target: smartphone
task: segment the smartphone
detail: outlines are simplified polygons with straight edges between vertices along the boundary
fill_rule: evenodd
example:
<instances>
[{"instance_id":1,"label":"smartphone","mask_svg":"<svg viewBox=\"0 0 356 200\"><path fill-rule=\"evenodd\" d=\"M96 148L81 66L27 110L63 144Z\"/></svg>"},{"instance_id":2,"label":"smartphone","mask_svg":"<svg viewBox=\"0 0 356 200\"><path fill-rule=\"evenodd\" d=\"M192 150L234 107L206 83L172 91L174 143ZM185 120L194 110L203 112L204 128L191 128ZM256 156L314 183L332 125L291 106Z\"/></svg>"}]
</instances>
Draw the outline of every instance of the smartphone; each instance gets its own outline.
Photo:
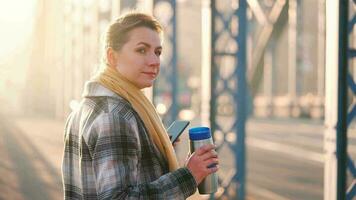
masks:
<instances>
[{"instance_id":1,"label":"smartphone","mask_svg":"<svg viewBox=\"0 0 356 200\"><path fill-rule=\"evenodd\" d=\"M185 129L190 123L189 121L177 120L179 121L174 121L169 127L167 130L167 132L171 140L172 144L176 141L183 132Z\"/></svg>"}]
</instances>

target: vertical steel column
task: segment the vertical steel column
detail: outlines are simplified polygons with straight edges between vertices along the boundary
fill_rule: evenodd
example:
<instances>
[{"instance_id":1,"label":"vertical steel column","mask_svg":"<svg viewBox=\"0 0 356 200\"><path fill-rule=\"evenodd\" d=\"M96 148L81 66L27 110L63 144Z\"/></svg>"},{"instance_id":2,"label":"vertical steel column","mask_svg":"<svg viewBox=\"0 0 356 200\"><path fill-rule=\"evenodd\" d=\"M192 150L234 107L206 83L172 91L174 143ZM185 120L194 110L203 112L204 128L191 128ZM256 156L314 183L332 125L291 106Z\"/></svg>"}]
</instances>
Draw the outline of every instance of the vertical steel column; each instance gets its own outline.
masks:
<instances>
[{"instance_id":1,"label":"vertical steel column","mask_svg":"<svg viewBox=\"0 0 356 200\"><path fill-rule=\"evenodd\" d=\"M212 19L211 12L212 14L211 4L211 0L202 0L202 34L202 49L202 58L201 81L201 123L207 126L211 127L210 116L211 112L210 108L211 92L211 67L212 63L211 54L212 48L211 50L212 44L211 46L212 38Z\"/></svg>"},{"instance_id":2,"label":"vertical steel column","mask_svg":"<svg viewBox=\"0 0 356 200\"><path fill-rule=\"evenodd\" d=\"M348 0L339 0L339 33L338 38L339 42L338 46L339 48L338 57L338 109L337 136L337 150L336 152L338 161L337 164L337 174L338 178L337 185L337 199L341 200L345 199L346 195L346 175L347 153L347 81L346 83L347 78L348 60L347 56L348 44L348 33L347 29L348 25Z\"/></svg>"},{"instance_id":3,"label":"vertical steel column","mask_svg":"<svg viewBox=\"0 0 356 200\"><path fill-rule=\"evenodd\" d=\"M348 15L348 0L339 0L341 1L328 0L326 6L327 25L326 28L327 32L326 49L326 93L325 116L325 122L326 126L324 143L326 152L325 171L324 200L333 200L335 199L342 200L346 199L346 174L347 152L347 87L346 83L347 73L347 49L348 33L347 29ZM353 197L348 195L347 199L351 199Z\"/></svg>"},{"instance_id":4,"label":"vertical steel column","mask_svg":"<svg viewBox=\"0 0 356 200\"><path fill-rule=\"evenodd\" d=\"M211 126L213 134L222 133L224 138L222 143L218 147L218 148L225 144L231 149L234 154L235 163L235 170L228 184L224 179L221 186L225 188L221 198L236 198L241 200L245 198L245 139L246 105L247 88L246 83L246 46L247 18L246 16L247 4L246 0L239 0L230 2L211 0L212 20L212 24L211 61L212 65L211 74L211 93L210 116ZM228 189L236 191L235 194L227 193Z\"/></svg>"},{"instance_id":5,"label":"vertical steel column","mask_svg":"<svg viewBox=\"0 0 356 200\"><path fill-rule=\"evenodd\" d=\"M176 0L154 0L154 11L153 13L159 20L163 25L165 30L164 34L165 38L162 57L161 69L160 76L155 83L153 90L153 101L155 104L159 103L163 103L167 107L167 111L163 117L163 121L165 125L168 125L176 119L178 115L178 102L177 98L178 94L178 88L177 81L178 77L177 60L177 33L176 4ZM161 102L158 100L162 98Z\"/></svg>"},{"instance_id":6,"label":"vertical steel column","mask_svg":"<svg viewBox=\"0 0 356 200\"><path fill-rule=\"evenodd\" d=\"M316 104L316 108L317 114L315 115L318 119L322 117L323 103L322 99L324 99L325 95L325 0L319 0L318 5L318 33L317 64L317 92L318 100Z\"/></svg>"},{"instance_id":7,"label":"vertical steel column","mask_svg":"<svg viewBox=\"0 0 356 200\"><path fill-rule=\"evenodd\" d=\"M288 33L288 95L290 103L290 116L298 116L299 112L297 104L297 57L296 59L297 51L297 0L289 0L288 17L288 28L289 26Z\"/></svg>"},{"instance_id":8,"label":"vertical steel column","mask_svg":"<svg viewBox=\"0 0 356 200\"><path fill-rule=\"evenodd\" d=\"M325 119L324 146L325 153L324 174L324 200L335 200L336 198L337 191L336 187L337 177L336 169L337 170L336 145L336 129L335 129L337 122L337 85L338 47L338 2L333 0L326 0L326 49L325 62L326 66L325 97Z\"/></svg>"},{"instance_id":9,"label":"vertical steel column","mask_svg":"<svg viewBox=\"0 0 356 200\"><path fill-rule=\"evenodd\" d=\"M247 37L247 4L246 0L239 0L239 7L236 13L238 18L238 34L236 38L238 45L238 52L236 52L236 56L238 60L236 66L237 70L235 75L238 81L238 86L234 96L238 107L236 115L236 124L234 128L237 132L237 143L234 147L235 151L235 156L237 168L237 177L234 179L239 183L238 194L238 199L245 199L245 186L246 172L245 167L246 163L245 154L245 127L247 115L247 110L246 112L247 105L246 98L248 94L247 89L246 73L247 63L246 49L247 47L246 43Z\"/></svg>"},{"instance_id":10,"label":"vertical steel column","mask_svg":"<svg viewBox=\"0 0 356 200\"><path fill-rule=\"evenodd\" d=\"M348 22L347 26L347 31L348 33L343 35L345 38L344 44L345 43L349 45L344 47L348 49L348 59L350 59L350 61L356 57L356 52L355 45L353 45L349 42L347 34L349 34L351 38L353 39L349 41L355 40L355 31L353 30L356 23L356 13L354 12L351 14L353 15L350 21ZM356 195L356 183L355 179L356 175L356 168L354 162L351 158L352 157L348 156L347 161L347 166L353 178L352 184L347 188L346 199L349 200L353 199ZM352 97L353 100L356 93L356 85L354 81L354 76L352 76L348 70L348 68L344 68L345 77L344 77L347 81L347 85L350 89ZM347 127L348 125L349 127L356 115L356 107L355 103L351 101L349 104L345 104L345 107L350 104L349 111L347 114ZM348 13L345 11L349 11L347 1L344 5L344 12L343 19L346 21L348 18ZM355 0L351 2L353 8L356 4ZM346 65L350 67L348 62L346 61ZM346 92L347 91L345 88L345 95L347 95ZM353 72L355 75L355 68ZM345 142L347 145L346 141Z\"/></svg>"},{"instance_id":11,"label":"vertical steel column","mask_svg":"<svg viewBox=\"0 0 356 200\"><path fill-rule=\"evenodd\" d=\"M273 84L274 80L273 73L273 55L272 49L274 48L270 48L266 50L264 57L264 69L263 71L264 75L263 80L264 78L264 86L263 91L265 98L267 102L266 107L266 117L268 117L272 116L273 104Z\"/></svg>"}]
</instances>

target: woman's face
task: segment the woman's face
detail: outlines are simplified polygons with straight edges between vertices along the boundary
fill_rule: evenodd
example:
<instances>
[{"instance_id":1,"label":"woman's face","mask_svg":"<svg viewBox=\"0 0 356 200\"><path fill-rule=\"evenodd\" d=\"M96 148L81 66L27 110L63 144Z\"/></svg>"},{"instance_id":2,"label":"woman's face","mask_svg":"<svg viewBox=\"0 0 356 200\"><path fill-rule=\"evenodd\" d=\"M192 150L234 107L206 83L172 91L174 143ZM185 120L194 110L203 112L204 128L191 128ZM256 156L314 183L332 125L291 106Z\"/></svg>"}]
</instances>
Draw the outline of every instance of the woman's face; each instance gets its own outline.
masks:
<instances>
[{"instance_id":1,"label":"woman's face","mask_svg":"<svg viewBox=\"0 0 356 200\"><path fill-rule=\"evenodd\" d=\"M157 32L149 28L143 27L139 27L132 30L128 33L129 35L128 40L122 47L118 52L115 52L115 68L125 77L139 88L141 89L152 86L154 81L158 75L160 70L160 57L162 49L160 36Z\"/></svg>"}]
</instances>

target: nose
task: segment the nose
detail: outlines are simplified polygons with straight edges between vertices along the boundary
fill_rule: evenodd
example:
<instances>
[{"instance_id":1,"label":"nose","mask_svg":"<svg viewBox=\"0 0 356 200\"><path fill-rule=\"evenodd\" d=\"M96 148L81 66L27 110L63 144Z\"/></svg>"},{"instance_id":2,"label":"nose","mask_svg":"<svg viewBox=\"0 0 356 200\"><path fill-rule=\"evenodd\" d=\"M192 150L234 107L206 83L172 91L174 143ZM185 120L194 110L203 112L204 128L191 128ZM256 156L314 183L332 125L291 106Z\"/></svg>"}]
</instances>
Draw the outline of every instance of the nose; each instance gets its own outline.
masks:
<instances>
[{"instance_id":1,"label":"nose","mask_svg":"<svg viewBox=\"0 0 356 200\"><path fill-rule=\"evenodd\" d=\"M160 57L158 56L154 53L150 54L150 55L148 59L148 65L154 67L159 67L160 65Z\"/></svg>"}]
</instances>

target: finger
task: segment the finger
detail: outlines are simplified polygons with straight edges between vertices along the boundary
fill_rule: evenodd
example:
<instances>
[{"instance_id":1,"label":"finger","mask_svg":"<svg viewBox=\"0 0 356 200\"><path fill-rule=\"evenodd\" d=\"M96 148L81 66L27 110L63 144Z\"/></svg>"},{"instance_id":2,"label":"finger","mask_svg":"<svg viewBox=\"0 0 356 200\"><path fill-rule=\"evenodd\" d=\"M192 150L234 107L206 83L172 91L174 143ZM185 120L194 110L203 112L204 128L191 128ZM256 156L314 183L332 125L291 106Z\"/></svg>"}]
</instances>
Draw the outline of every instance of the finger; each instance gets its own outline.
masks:
<instances>
[{"instance_id":1,"label":"finger","mask_svg":"<svg viewBox=\"0 0 356 200\"><path fill-rule=\"evenodd\" d=\"M203 163L208 167L206 168L211 168L219 164L219 160L216 158L212 158L210 159L204 162L206 163Z\"/></svg>"},{"instance_id":2,"label":"finger","mask_svg":"<svg viewBox=\"0 0 356 200\"><path fill-rule=\"evenodd\" d=\"M215 145L211 144L206 144L208 145L204 145L198 149L197 150L196 152L198 156L200 156L205 153L214 149L215 149Z\"/></svg>"},{"instance_id":3,"label":"finger","mask_svg":"<svg viewBox=\"0 0 356 200\"><path fill-rule=\"evenodd\" d=\"M210 151L205 153L200 156L200 159L204 161L209 159L212 158L216 158L218 157L218 153L214 150L212 150Z\"/></svg>"},{"instance_id":4,"label":"finger","mask_svg":"<svg viewBox=\"0 0 356 200\"><path fill-rule=\"evenodd\" d=\"M213 163L207 166L203 169L202 170L203 172L207 174L207 175L215 172L218 171L219 167L219 165L215 163Z\"/></svg>"},{"instance_id":5,"label":"finger","mask_svg":"<svg viewBox=\"0 0 356 200\"><path fill-rule=\"evenodd\" d=\"M218 171L219 169L219 165L215 165L212 167L208 168L208 173L210 174Z\"/></svg>"}]
</instances>

